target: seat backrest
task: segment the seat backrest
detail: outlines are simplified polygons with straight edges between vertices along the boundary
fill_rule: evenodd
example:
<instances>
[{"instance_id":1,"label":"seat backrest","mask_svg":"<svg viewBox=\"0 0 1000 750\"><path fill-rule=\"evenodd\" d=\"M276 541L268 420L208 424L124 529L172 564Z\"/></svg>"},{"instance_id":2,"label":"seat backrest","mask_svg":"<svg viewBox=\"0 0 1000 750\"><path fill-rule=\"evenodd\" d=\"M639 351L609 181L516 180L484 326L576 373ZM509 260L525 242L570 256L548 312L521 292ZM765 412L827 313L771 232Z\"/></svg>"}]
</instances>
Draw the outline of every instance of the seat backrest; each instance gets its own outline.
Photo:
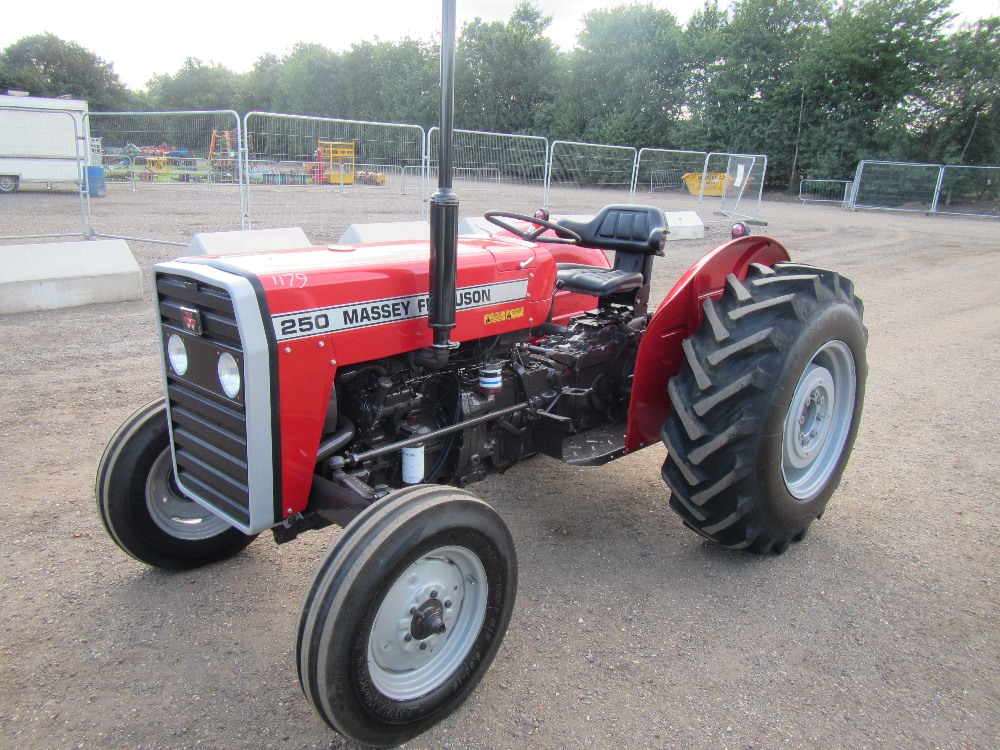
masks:
<instances>
[{"instance_id":1,"label":"seat backrest","mask_svg":"<svg viewBox=\"0 0 1000 750\"><path fill-rule=\"evenodd\" d=\"M581 246L612 250L619 252L658 255L663 255L663 247L666 234L666 219L662 209L650 206L626 205L610 205L605 207L588 222L580 222L567 219L558 220L558 224L580 235L582 239Z\"/></svg>"}]
</instances>

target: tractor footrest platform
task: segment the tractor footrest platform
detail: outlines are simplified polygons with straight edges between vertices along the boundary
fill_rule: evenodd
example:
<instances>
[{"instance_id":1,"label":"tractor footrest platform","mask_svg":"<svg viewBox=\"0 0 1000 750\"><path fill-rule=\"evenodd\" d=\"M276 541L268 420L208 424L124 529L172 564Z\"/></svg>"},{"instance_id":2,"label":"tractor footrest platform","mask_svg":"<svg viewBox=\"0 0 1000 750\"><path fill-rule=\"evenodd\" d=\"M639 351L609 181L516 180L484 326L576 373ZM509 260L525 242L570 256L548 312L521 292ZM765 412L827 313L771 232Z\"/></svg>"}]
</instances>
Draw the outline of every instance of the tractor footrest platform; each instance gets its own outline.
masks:
<instances>
[{"instance_id":1,"label":"tractor footrest platform","mask_svg":"<svg viewBox=\"0 0 1000 750\"><path fill-rule=\"evenodd\" d=\"M625 454L625 424L613 424L599 427L580 433L568 437L562 441L562 460L569 464L585 466L593 466L602 465Z\"/></svg>"}]
</instances>

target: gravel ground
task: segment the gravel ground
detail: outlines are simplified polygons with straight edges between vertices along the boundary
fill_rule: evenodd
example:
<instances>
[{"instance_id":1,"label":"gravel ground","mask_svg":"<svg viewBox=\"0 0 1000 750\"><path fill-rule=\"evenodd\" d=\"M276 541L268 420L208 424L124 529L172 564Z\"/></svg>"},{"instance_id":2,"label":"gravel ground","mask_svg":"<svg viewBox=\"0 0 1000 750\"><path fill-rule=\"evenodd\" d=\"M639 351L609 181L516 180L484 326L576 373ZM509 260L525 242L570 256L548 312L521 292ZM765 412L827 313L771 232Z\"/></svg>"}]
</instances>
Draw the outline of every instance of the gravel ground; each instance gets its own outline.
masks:
<instances>
[{"instance_id":1,"label":"gravel ground","mask_svg":"<svg viewBox=\"0 0 1000 750\"><path fill-rule=\"evenodd\" d=\"M514 619L495 664L464 707L408 748L663 748L747 750L782 748L903 748L994 749L1000 724L998 526L1000 430L989 415L1000 411L1000 305L996 292L1000 255L996 222L904 214L845 212L832 207L765 202L763 217L797 260L835 268L855 280L870 332L868 397L854 456L825 517L783 556L763 559L716 548L685 529L669 509L659 473L664 451L656 446L600 468L579 469L540 456L472 488L505 516L519 549L520 585ZM148 276L146 301L0 317L0 501L5 570L0 586L0 748L342 748L351 746L325 727L299 692L292 653L300 599L335 532L313 532L279 548L265 535L232 561L177 575L152 570L126 557L105 535L94 506L93 477L104 444L121 421L161 390ZM0 229L27 233L57 220L54 196L24 194L0 200ZM691 262L726 234L720 226L705 241L672 244L655 271L658 299ZM176 248L135 242L132 247L143 268L176 254ZM173 210L161 217L163 237L178 232Z\"/></svg>"}]
</instances>

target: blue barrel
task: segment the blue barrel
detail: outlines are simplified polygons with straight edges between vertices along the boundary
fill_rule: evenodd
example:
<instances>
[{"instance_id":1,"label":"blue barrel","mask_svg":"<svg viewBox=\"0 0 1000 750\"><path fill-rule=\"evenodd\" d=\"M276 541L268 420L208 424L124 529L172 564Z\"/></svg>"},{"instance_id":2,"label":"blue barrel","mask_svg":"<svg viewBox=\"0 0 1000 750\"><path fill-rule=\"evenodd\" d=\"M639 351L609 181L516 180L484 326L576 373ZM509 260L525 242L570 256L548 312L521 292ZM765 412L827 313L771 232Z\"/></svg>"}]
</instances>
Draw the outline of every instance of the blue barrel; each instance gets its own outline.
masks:
<instances>
[{"instance_id":1,"label":"blue barrel","mask_svg":"<svg viewBox=\"0 0 1000 750\"><path fill-rule=\"evenodd\" d=\"M105 176L103 167L86 167L86 184L85 186L90 197L105 197L107 193Z\"/></svg>"}]
</instances>

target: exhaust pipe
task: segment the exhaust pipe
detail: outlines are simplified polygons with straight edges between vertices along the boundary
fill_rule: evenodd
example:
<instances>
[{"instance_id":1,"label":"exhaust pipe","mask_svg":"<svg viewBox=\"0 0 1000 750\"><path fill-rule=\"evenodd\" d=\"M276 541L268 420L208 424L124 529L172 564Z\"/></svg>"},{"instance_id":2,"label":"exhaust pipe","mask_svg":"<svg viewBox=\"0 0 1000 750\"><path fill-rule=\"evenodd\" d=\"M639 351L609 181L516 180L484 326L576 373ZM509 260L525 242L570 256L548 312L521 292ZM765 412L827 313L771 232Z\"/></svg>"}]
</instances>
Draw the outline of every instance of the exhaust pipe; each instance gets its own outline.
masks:
<instances>
[{"instance_id":1,"label":"exhaust pipe","mask_svg":"<svg viewBox=\"0 0 1000 750\"><path fill-rule=\"evenodd\" d=\"M452 345L449 332L455 327L456 311L457 238L459 199L453 188L453 163L454 95L456 31L456 0L442 0L441 77L439 171L438 189L430 198L429 218L430 222L430 279L428 313L429 325L433 332L433 344L430 350L425 350L419 359L424 366L436 369L446 365Z\"/></svg>"}]
</instances>

